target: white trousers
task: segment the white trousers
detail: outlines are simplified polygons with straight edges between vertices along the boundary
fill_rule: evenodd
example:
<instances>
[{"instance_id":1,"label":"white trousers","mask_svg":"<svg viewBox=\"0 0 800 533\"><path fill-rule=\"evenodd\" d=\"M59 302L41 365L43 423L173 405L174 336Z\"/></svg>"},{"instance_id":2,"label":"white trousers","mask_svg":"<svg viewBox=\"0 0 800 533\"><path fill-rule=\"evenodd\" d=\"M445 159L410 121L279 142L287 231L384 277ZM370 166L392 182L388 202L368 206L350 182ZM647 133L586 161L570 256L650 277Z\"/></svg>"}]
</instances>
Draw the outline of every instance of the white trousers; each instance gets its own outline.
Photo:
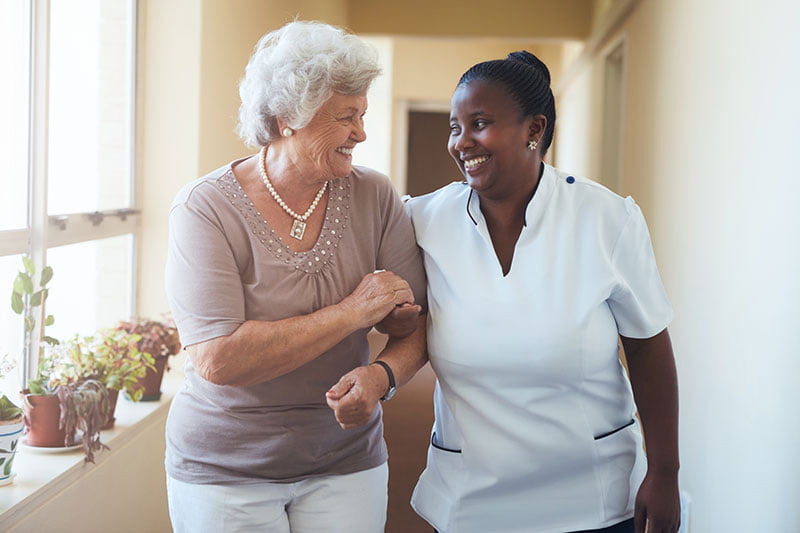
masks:
<instances>
[{"instance_id":1,"label":"white trousers","mask_svg":"<svg viewBox=\"0 0 800 533\"><path fill-rule=\"evenodd\" d=\"M293 483L276 483L268 482L238 485L190 484L167 477L167 487L170 517L175 533L226 533L230 532L297 533L378 533L384 531L387 507L388 467L386 463L372 469L347 475L334 475L308 479Z\"/></svg>"}]
</instances>

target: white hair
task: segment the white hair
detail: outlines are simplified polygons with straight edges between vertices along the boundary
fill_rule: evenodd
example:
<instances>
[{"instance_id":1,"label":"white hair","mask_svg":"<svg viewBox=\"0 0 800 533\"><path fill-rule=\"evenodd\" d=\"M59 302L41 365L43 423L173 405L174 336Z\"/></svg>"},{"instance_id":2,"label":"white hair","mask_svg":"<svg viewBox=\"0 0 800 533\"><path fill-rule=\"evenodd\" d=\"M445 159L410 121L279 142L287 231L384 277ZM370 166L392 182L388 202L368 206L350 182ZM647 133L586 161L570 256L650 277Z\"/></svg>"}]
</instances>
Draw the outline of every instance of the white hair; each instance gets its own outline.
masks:
<instances>
[{"instance_id":1,"label":"white hair","mask_svg":"<svg viewBox=\"0 0 800 533\"><path fill-rule=\"evenodd\" d=\"M239 87L241 101L237 131L241 138L251 147L264 146L279 136L277 118L283 119L292 129L300 129L306 126L326 101L335 93L350 95L364 93L380 72L377 52L371 45L339 28L318 22L306 21L294 21L262 37L257 44L247 66Z\"/></svg>"}]
</instances>

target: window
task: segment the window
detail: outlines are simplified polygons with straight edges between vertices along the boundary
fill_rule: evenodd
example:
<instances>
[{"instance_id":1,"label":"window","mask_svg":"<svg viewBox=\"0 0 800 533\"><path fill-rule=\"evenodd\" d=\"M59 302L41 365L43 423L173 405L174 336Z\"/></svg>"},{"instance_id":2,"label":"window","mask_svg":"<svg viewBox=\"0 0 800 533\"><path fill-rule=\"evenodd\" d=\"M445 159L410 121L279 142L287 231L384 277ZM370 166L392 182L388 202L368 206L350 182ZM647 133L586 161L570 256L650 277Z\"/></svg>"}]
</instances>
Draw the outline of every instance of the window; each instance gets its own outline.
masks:
<instances>
[{"instance_id":1,"label":"window","mask_svg":"<svg viewBox=\"0 0 800 533\"><path fill-rule=\"evenodd\" d=\"M28 59L30 54L29 39L26 29L30 26L29 13L24 2L0 0L0 71L4 80L0 85L0 165L3 170L2 187L3 193L0 197L0 230L20 229L26 227L27 182L25 178L27 162L29 91Z\"/></svg>"},{"instance_id":2,"label":"window","mask_svg":"<svg viewBox=\"0 0 800 533\"><path fill-rule=\"evenodd\" d=\"M38 269L47 264L55 269L46 311L57 320L46 332L60 340L76 334L86 335L132 314L136 233L138 218L133 190L133 121L136 0L0 0L0 117L0 160L2 191L0 198L0 295L8 295L24 254L34 259ZM33 345L24 350L22 319L12 313L6 296L0 308L0 355L7 352L17 359L19 372L0 383L0 391L18 390L36 371L36 361L23 353L35 353Z\"/></svg>"}]
</instances>

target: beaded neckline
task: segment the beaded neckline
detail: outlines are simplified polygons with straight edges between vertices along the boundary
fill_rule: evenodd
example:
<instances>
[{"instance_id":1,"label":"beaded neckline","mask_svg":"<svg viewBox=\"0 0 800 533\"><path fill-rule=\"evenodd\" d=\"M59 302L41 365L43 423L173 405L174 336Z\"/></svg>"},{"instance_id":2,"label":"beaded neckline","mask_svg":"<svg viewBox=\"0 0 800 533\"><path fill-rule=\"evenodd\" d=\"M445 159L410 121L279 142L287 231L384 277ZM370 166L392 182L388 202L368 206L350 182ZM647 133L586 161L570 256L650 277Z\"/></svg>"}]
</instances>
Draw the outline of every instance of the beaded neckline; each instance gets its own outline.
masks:
<instances>
[{"instance_id":1,"label":"beaded neckline","mask_svg":"<svg viewBox=\"0 0 800 533\"><path fill-rule=\"evenodd\" d=\"M350 195L350 178L338 178L330 181L329 197L322 229L316 242L310 250L299 252L292 251L268 224L241 187L230 169L215 181L218 188L241 214L247 225L251 240L255 241L280 262L297 271L313 274L319 273L332 259L338 249L339 243L349 223Z\"/></svg>"}]
</instances>

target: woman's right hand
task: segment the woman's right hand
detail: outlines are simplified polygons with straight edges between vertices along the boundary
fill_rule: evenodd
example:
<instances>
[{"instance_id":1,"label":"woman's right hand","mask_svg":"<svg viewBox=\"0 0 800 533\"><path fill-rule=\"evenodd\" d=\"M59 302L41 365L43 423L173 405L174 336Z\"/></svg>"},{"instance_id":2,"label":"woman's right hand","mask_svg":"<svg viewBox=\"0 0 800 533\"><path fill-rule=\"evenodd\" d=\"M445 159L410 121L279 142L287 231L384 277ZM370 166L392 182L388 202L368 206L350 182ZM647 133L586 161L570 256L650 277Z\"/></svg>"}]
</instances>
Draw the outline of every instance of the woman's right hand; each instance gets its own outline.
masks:
<instances>
[{"instance_id":1,"label":"woman's right hand","mask_svg":"<svg viewBox=\"0 0 800 533\"><path fill-rule=\"evenodd\" d=\"M422 309L420 305L404 304L396 307L385 317L374 326L381 333L387 334L391 337L400 338L405 338L416 330L417 326L417 319Z\"/></svg>"},{"instance_id":2,"label":"woman's right hand","mask_svg":"<svg viewBox=\"0 0 800 533\"><path fill-rule=\"evenodd\" d=\"M379 271L365 275L354 291L339 303L353 313L356 324L361 328L371 327L382 320L398 306L405 304L414 305L414 295L409 285L403 278L389 271Z\"/></svg>"}]
</instances>

